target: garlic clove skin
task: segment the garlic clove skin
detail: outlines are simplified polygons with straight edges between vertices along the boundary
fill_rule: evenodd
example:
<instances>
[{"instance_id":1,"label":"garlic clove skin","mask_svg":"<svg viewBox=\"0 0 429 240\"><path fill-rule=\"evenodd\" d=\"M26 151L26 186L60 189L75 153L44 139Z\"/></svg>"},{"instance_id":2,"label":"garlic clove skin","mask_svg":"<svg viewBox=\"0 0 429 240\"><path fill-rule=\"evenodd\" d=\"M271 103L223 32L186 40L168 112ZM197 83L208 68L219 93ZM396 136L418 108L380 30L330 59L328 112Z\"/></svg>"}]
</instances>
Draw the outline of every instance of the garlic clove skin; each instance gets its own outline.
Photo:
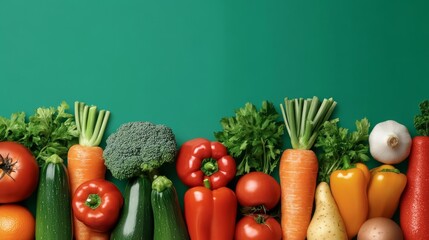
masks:
<instances>
[{"instance_id":1,"label":"garlic clove skin","mask_svg":"<svg viewBox=\"0 0 429 240\"><path fill-rule=\"evenodd\" d=\"M408 156L410 152L412 140L409 132L407 128L403 125L393 120L386 120L388 121L381 122L375 125L369 136L369 142L370 152L373 158L378 161L385 164L396 164L401 162L405 160Z\"/></svg>"}]
</instances>

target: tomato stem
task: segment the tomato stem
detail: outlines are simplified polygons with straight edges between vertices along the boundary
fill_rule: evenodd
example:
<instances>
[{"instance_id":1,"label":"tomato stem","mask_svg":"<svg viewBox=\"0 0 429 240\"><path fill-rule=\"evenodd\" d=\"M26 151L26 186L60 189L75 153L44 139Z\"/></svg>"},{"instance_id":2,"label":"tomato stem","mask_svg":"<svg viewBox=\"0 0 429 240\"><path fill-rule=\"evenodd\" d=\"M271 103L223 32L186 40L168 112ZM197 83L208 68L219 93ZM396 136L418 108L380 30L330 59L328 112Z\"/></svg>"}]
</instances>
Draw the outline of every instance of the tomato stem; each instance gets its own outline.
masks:
<instances>
[{"instance_id":1,"label":"tomato stem","mask_svg":"<svg viewBox=\"0 0 429 240\"><path fill-rule=\"evenodd\" d=\"M247 214L263 213L266 214L267 212L267 210L265 206L263 205L256 205L258 206L242 207L241 212L246 215Z\"/></svg>"},{"instance_id":2,"label":"tomato stem","mask_svg":"<svg viewBox=\"0 0 429 240\"><path fill-rule=\"evenodd\" d=\"M266 217L264 216L265 215L257 214L254 218L257 223L260 224L264 224L266 220Z\"/></svg>"},{"instance_id":3,"label":"tomato stem","mask_svg":"<svg viewBox=\"0 0 429 240\"><path fill-rule=\"evenodd\" d=\"M18 161L13 162L13 161L8 155L5 157L3 157L0 153L0 169L2 170L2 174L0 175L0 179L1 179L6 175L12 179L14 182L15 180L11 175L11 173L15 172L14 166Z\"/></svg>"}]
</instances>

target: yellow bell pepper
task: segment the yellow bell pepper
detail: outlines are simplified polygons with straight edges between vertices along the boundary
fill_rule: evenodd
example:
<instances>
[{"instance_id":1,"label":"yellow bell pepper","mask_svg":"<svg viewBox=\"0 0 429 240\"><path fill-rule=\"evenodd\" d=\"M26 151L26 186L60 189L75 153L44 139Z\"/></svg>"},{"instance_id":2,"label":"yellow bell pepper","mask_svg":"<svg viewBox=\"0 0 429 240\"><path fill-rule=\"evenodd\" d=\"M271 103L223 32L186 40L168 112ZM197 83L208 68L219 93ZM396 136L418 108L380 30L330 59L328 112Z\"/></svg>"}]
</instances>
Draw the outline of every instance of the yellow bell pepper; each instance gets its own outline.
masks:
<instances>
[{"instance_id":1,"label":"yellow bell pepper","mask_svg":"<svg viewBox=\"0 0 429 240\"><path fill-rule=\"evenodd\" d=\"M381 217L392 218L394 214L398 207L399 201L407 182L407 176L391 165L382 165L371 170L371 179L368 188L368 195L369 207L368 218Z\"/></svg>"},{"instance_id":2,"label":"yellow bell pepper","mask_svg":"<svg viewBox=\"0 0 429 240\"><path fill-rule=\"evenodd\" d=\"M356 236L363 223L367 220L368 208L368 202L367 189L370 178L370 172L366 165L362 163L357 163L352 167L342 170L335 170L330 176L330 185L332 194L337 204L345 225L349 240Z\"/></svg>"}]
</instances>

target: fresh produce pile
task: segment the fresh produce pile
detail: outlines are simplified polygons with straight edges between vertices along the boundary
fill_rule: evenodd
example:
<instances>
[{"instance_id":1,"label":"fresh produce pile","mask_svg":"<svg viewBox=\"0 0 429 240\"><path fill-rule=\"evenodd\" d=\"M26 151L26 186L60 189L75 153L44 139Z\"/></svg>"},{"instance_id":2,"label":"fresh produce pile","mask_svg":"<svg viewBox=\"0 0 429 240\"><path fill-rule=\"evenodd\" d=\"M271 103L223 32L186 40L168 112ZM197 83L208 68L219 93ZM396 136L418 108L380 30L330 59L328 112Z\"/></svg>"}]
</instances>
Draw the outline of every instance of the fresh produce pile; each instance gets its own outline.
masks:
<instances>
[{"instance_id":1,"label":"fresh produce pile","mask_svg":"<svg viewBox=\"0 0 429 240\"><path fill-rule=\"evenodd\" d=\"M405 126L391 119L375 124L372 130L368 118L357 119L355 132L341 127L339 118L331 118L337 104L332 98L320 100L315 98L284 99L279 113L273 103L264 100L260 108L248 102L232 116L221 118L221 131L214 132L213 139L195 137L178 146L173 130L165 125L145 121L125 122L107 136L104 149L100 146L108 125L110 112L82 102L75 102L74 114L68 113L69 107L64 101L57 107L39 108L29 118L22 112L12 114L10 118L0 117L0 236L1 240L16 239L128 239L183 240L306 239L378 239L383 240L422 239L429 234L429 173L427 165L429 161L429 100L419 103L420 114L414 117L414 124L419 136L412 137ZM186 186L182 210L174 182L159 170L168 164L174 165L177 178ZM34 194L37 198L35 216L21 203ZM105 176L108 170L115 179L126 183L123 193ZM407 162L407 173L401 173L396 165ZM367 163L372 157L379 164L370 170ZM289 137L291 148L284 148L286 133ZM399 213L399 224L392 219Z\"/></svg>"}]
</instances>

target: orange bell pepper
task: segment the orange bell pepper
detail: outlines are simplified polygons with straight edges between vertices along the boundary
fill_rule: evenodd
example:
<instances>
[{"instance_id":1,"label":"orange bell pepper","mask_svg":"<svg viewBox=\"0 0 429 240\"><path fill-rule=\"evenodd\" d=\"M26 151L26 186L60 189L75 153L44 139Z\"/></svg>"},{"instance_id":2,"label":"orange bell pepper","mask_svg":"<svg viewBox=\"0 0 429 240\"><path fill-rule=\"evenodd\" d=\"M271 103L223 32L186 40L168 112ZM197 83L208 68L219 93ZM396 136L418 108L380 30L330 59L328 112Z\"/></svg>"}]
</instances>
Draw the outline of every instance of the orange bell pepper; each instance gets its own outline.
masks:
<instances>
[{"instance_id":1,"label":"orange bell pepper","mask_svg":"<svg viewBox=\"0 0 429 240\"><path fill-rule=\"evenodd\" d=\"M370 178L370 172L366 165L361 163L358 163L353 166L342 170L335 170L330 176L330 183L332 194L337 204L346 227L348 238L351 239L356 236L362 224L367 220L368 212L368 205L367 188Z\"/></svg>"},{"instance_id":2,"label":"orange bell pepper","mask_svg":"<svg viewBox=\"0 0 429 240\"><path fill-rule=\"evenodd\" d=\"M400 173L400 171L391 165L382 165L376 168L371 169L371 179L369 184L368 191L369 209L368 218L381 217L392 218L399 204L400 198L405 187L407 182L407 178L405 174Z\"/></svg>"}]
</instances>

